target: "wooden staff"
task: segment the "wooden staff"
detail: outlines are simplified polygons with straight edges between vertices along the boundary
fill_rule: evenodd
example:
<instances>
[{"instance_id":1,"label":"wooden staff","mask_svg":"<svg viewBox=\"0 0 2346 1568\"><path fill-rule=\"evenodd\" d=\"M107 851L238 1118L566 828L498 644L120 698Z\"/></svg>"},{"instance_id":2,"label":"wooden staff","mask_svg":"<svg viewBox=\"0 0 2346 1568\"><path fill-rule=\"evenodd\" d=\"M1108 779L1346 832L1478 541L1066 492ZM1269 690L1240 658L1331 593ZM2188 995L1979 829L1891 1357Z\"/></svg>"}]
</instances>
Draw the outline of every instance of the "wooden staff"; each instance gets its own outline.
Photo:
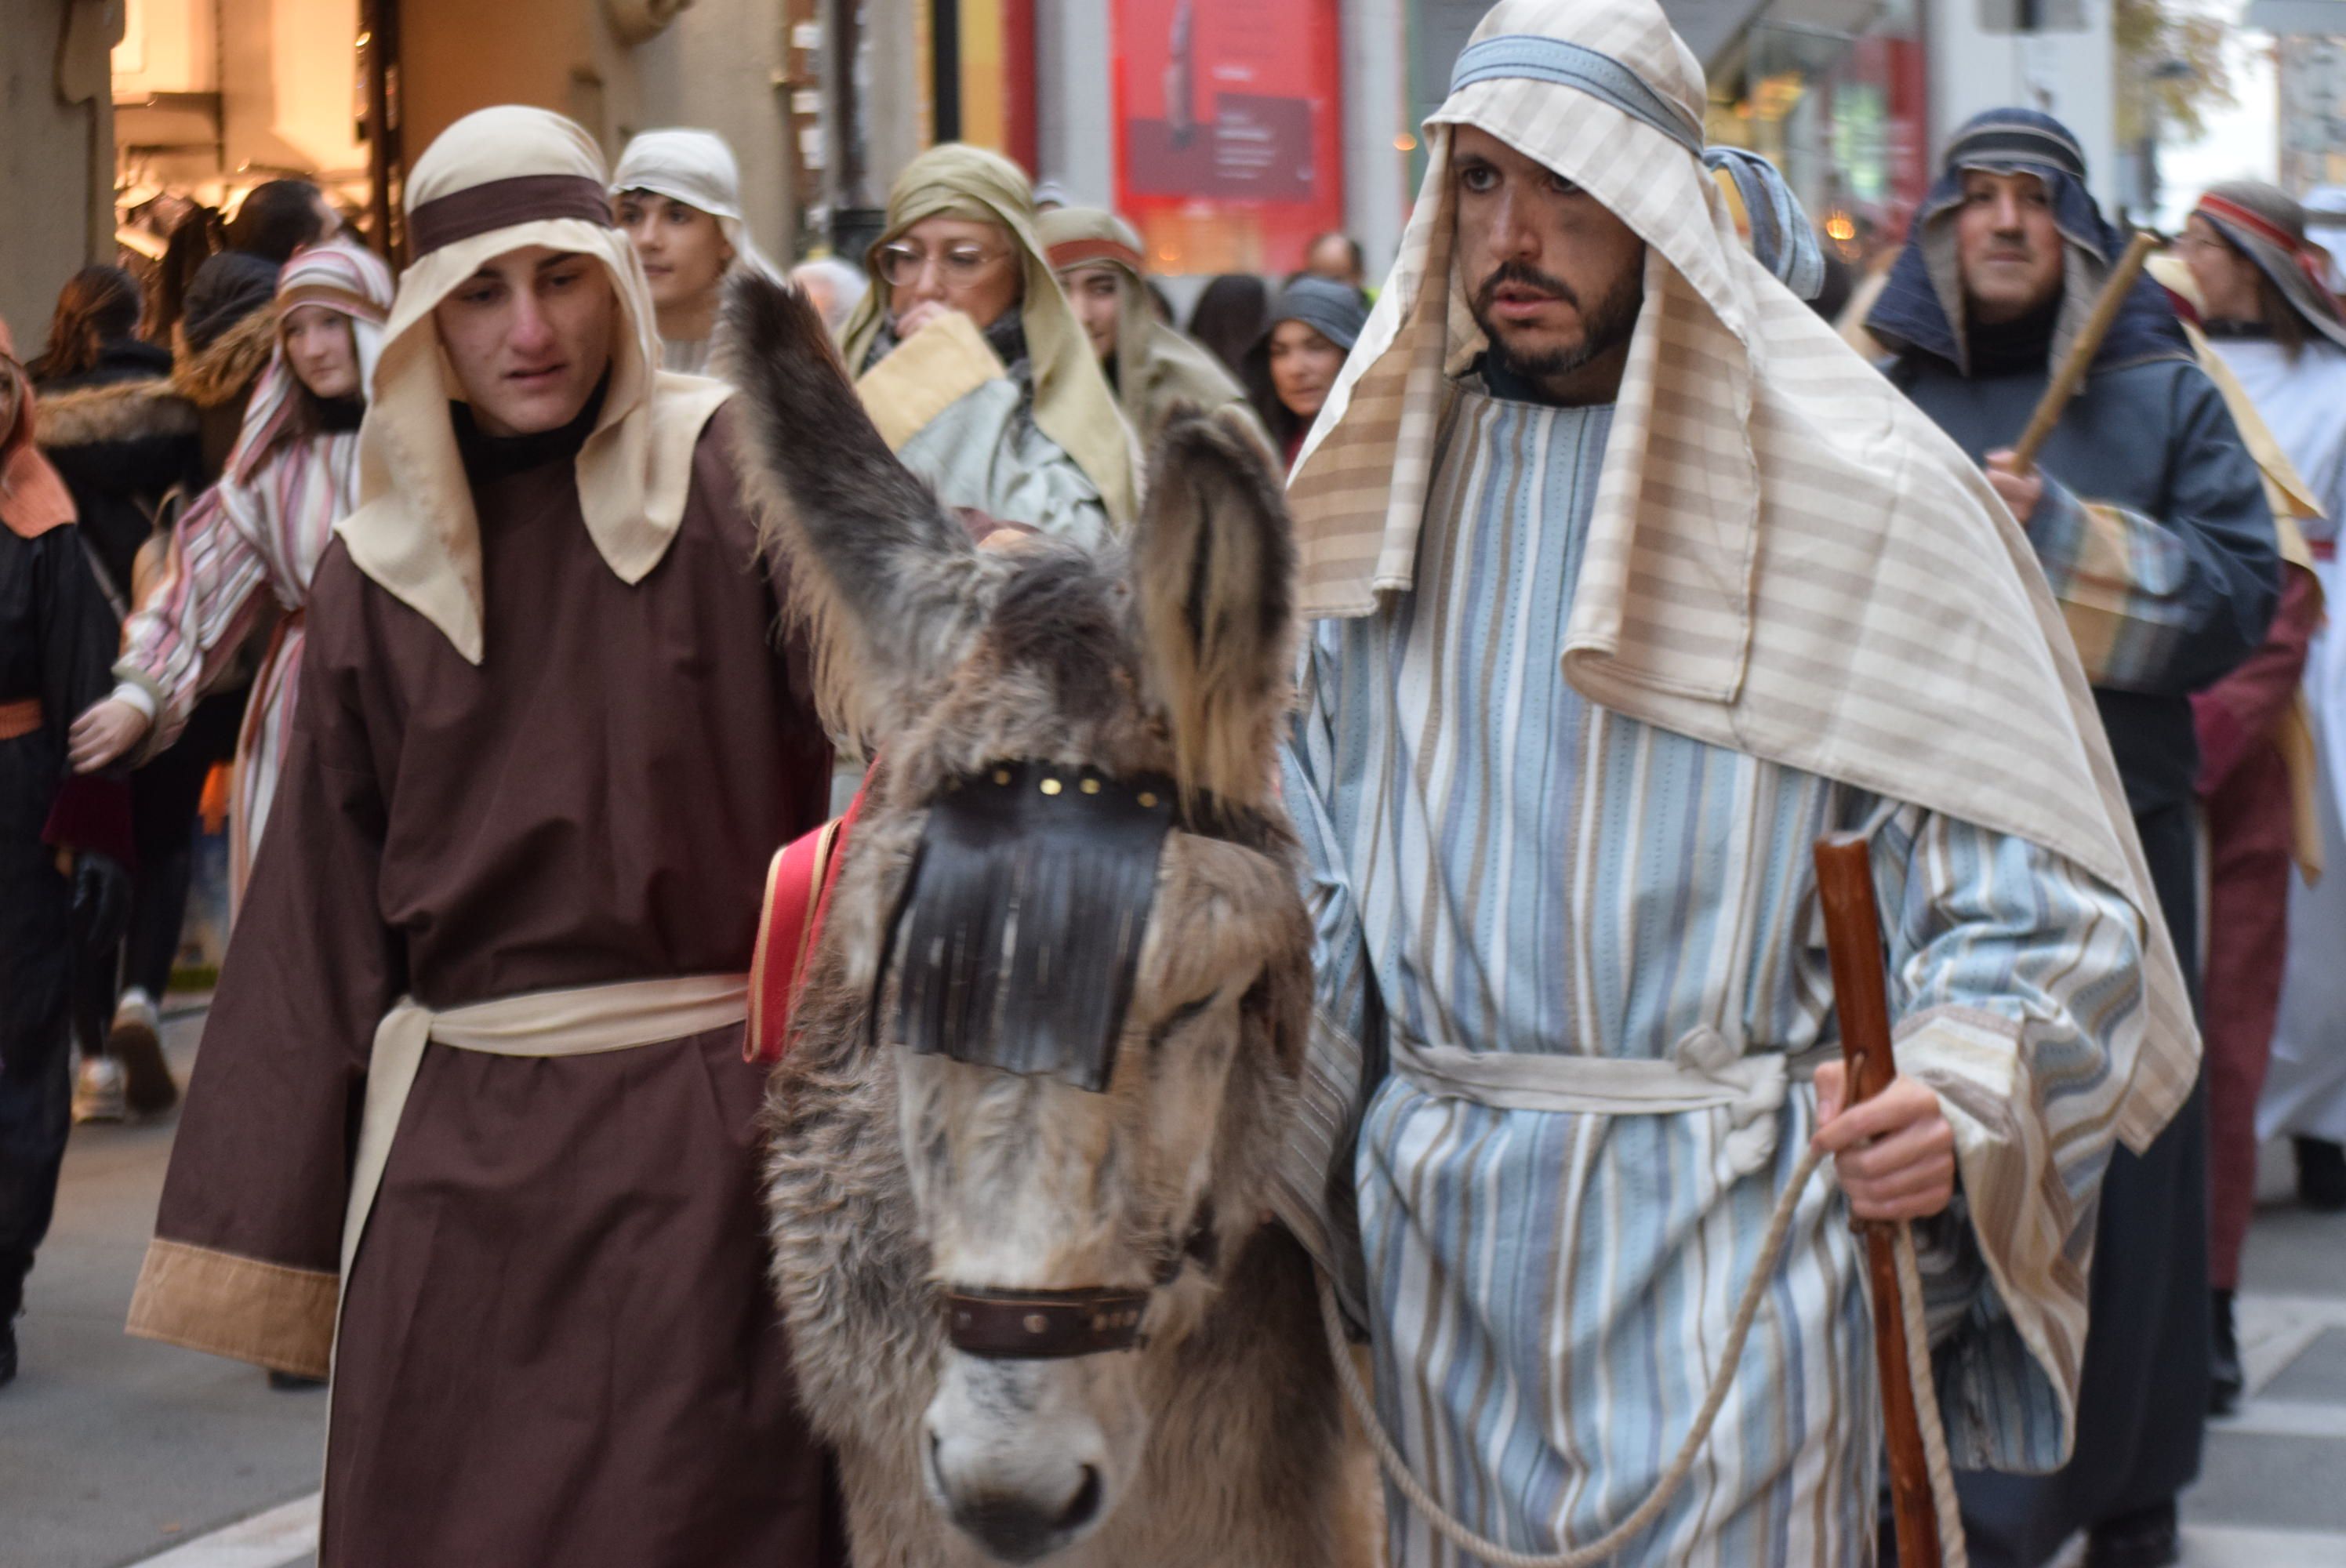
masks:
<instances>
[{"instance_id":1,"label":"wooden staff","mask_svg":"<svg viewBox=\"0 0 2346 1568\"><path fill-rule=\"evenodd\" d=\"M1830 957L1847 1081L1844 1108L1853 1107L1885 1089L1895 1074L1885 981L1885 963L1866 842L1858 833L1839 833L1816 841L1813 852ZM1940 1568L1943 1557L1910 1366L1891 1225L1883 1222L1857 1222L1866 1250L1899 1563L1902 1568Z\"/></svg>"},{"instance_id":2,"label":"wooden staff","mask_svg":"<svg viewBox=\"0 0 2346 1568\"><path fill-rule=\"evenodd\" d=\"M2054 430L2066 406L2081 386L2107 332L2158 239L2153 233L2137 231L2107 279L2087 320L2047 387L2013 451L2021 474L2032 473L2037 453Z\"/></svg>"}]
</instances>

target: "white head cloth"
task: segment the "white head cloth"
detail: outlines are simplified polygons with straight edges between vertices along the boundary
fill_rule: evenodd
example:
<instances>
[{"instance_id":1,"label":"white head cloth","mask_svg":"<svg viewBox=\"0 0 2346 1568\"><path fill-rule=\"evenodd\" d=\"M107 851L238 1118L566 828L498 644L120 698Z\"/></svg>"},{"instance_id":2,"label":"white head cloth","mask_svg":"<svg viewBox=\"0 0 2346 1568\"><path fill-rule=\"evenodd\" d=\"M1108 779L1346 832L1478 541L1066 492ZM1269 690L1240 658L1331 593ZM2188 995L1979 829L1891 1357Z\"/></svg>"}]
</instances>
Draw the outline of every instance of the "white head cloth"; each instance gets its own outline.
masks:
<instances>
[{"instance_id":1,"label":"white head cloth","mask_svg":"<svg viewBox=\"0 0 2346 1568\"><path fill-rule=\"evenodd\" d=\"M509 105L478 111L450 125L414 164L404 192L413 261L401 276L362 432L360 508L338 528L360 570L435 625L467 660L479 664L484 649L479 527L447 404L462 395L446 366L433 311L486 262L515 249L537 246L591 256L607 269L617 301L608 387L597 424L576 460L576 481L586 525L603 559L622 581L637 583L660 561L682 518L698 437L731 390L717 382L657 371L659 351L647 280L630 243L611 219L603 158L583 128L549 110Z\"/></svg>"},{"instance_id":2,"label":"white head cloth","mask_svg":"<svg viewBox=\"0 0 2346 1568\"><path fill-rule=\"evenodd\" d=\"M1307 616L1360 616L1413 582L1418 537L1451 382L1486 345L1452 270L1451 128L1475 126L1585 188L1647 242L1644 290L1605 456L1564 653L1565 676L1590 700L1638 719L2034 841L2081 866L2130 900L2144 925L2148 1007L2110 1042L2113 1072L2130 1083L2119 1132L2139 1151L2179 1106L2196 1077L2198 1037L2115 768L2071 639L2024 535L1962 452L1740 246L1723 194L1697 155L1706 93L1700 66L1653 0L1503 0L1477 27L1447 99L1425 124L1430 167L1394 269L1304 448L1290 484Z\"/></svg>"},{"instance_id":3,"label":"white head cloth","mask_svg":"<svg viewBox=\"0 0 2346 1568\"><path fill-rule=\"evenodd\" d=\"M740 202L740 178L737 159L727 143L715 133L697 128L669 128L644 132L632 138L623 152L610 183L610 193L615 197L630 190L645 190L706 212L715 219L734 253L736 265L750 268L777 282L785 281L783 274L760 249L747 230Z\"/></svg>"}]
</instances>

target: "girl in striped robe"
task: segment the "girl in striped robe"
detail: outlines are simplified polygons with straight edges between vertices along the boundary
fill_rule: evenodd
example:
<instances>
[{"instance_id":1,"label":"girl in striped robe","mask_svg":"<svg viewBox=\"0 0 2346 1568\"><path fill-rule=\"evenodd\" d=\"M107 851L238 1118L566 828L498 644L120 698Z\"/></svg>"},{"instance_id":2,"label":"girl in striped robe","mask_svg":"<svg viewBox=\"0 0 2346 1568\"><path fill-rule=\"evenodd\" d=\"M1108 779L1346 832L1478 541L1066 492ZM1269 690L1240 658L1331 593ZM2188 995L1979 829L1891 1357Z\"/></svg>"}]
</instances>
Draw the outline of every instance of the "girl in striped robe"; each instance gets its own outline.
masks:
<instances>
[{"instance_id":1,"label":"girl in striped robe","mask_svg":"<svg viewBox=\"0 0 2346 1568\"><path fill-rule=\"evenodd\" d=\"M103 766L137 746L148 756L169 745L208 688L266 616L280 615L253 687L240 738L231 820L231 897L240 903L293 723L308 585L336 524L355 507L359 479L359 433L367 387L393 293L390 273L375 257L353 244L336 242L300 252L283 269L276 293L278 347L253 395L224 475L178 518L171 535L165 578L125 625L117 687L75 726L75 761L85 772Z\"/></svg>"}]
</instances>

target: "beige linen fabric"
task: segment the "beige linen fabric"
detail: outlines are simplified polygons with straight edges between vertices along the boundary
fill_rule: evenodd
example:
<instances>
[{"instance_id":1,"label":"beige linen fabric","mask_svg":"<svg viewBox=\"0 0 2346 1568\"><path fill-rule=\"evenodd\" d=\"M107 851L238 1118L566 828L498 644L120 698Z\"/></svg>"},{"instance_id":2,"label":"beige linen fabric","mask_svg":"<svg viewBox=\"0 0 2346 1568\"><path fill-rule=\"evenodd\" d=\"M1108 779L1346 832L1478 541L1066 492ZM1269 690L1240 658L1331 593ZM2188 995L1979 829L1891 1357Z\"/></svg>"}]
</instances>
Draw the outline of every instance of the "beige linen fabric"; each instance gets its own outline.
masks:
<instances>
[{"instance_id":1,"label":"beige linen fabric","mask_svg":"<svg viewBox=\"0 0 2346 1568\"><path fill-rule=\"evenodd\" d=\"M608 270L619 304L609 384L598 422L576 462L576 485L587 530L612 573L629 584L640 581L662 558L682 519L699 434L731 390L718 382L658 371L660 354L648 283L624 232L608 223L565 216L523 221L464 239L423 255L403 273L374 374L361 441L360 508L337 527L359 569L433 623L470 663L479 664L484 645L478 523L446 403L459 395L433 321L433 309L486 262L512 249L538 246L593 256ZM478 111L451 125L415 163L405 191L407 215L441 198L518 176L561 176L608 186L602 157L583 128L548 110L507 105Z\"/></svg>"},{"instance_id":2,"label":"beige linen fabric","mask_svg":"<svg viewBox=\"0 0 2346 1568\"><path fill-rule=\"evenodd\" d=\"M1304 449L1290 482L1307 616L1360 616L1410 585L1448 383L1485 346L1449 268L1453 225L1447 159L1451 127L1474 124L1582 186L1647 241L1646 295L1629 350L1566 639L1564 673L1589 700L1643 721L2026 839L2066 857L2121 892L2137 910L2147 958L2147 1008L2110 1039L2113 1074L2130 1085L2117 1112L2125 1143L2142 1150L2183 1102L2196 1076L2199 1044L2176 960L2077 657L2025 535L1955 445L1740 248L1717 182L1671 137L1585 92L1512 77L1474 83L1454 93L1426 123L1430 168L1394 270ZM1651 0L1502 0L1474 36L1533 34L1568 40L1620 60L1698 127L1706 94L1700 67Z\"/></svg>"}]
</instances>

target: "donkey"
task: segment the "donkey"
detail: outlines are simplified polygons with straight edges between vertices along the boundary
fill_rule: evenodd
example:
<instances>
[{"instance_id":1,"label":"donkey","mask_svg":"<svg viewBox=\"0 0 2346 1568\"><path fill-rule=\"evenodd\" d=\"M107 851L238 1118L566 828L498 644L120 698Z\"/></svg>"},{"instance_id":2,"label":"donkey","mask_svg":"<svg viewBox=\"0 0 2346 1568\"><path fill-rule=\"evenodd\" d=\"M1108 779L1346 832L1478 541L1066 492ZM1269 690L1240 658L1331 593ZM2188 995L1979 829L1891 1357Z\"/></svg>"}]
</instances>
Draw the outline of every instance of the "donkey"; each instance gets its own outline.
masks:
<instances>
[{"instance_id":1,"label":"donkey","mask_svg":"<svg viewBox=\"0 0 2346 1568\"><path fill-rule=\"evenodd\" d=\"M838 1454L859 1568L1010 1563L1305 1568L1373 1561L1372 1476L1345 1420L1304 1251L1266 1215L1270 1169L1293 1102L1310 1005L1310 930L1274 775L1290 684L1292 538L1258 437L1223 417L1178 419L1157 443L1145 509L1125 546L1100 557L1039 535L983 549L881 441L802 295L747 279L728 298L743 482L817 649L817 687L832 729L882 744L769 1094L767 1186L775 1286L792 1339L802 1404Z\"/></svg>"}]
</instances>

